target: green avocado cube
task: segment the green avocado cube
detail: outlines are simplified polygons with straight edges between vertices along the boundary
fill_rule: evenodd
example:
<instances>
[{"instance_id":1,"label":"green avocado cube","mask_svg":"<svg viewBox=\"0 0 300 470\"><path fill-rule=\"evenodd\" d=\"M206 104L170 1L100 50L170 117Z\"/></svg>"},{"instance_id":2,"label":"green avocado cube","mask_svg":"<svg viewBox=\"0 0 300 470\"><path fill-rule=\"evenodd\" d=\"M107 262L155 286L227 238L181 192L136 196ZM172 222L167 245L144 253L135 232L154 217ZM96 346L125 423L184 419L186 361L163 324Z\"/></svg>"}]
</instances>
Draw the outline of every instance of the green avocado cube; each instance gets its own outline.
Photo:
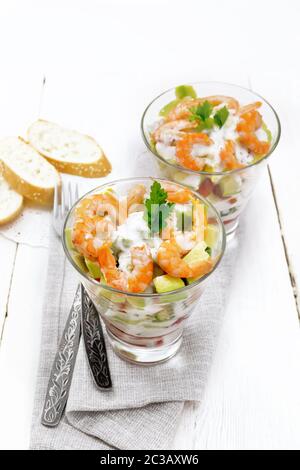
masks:
<instances>
[{"instance_id":1,"label":"green avocado cube","mask_svg":"<svg viewBox=\"0 0 300 470\"><path fill-rule=\"evenodd\" d=\"M146 302L144 298L132 297L128 296L127 299L128 303L132 306L138 309L144 309L146 304Z\"/></svg>"},{"instance_id":2,"label":"green avocado cube","mask_svg":"<svg viewBox=\"0 0 300 470\"><path fill-rule=\"evenodd\" d=\"M136 320L130 319L125 316L126 315L122 316L118 315L114 315L111 319L120 323L132 325L139 325L137 324L142 323L143 320L138 319Z\"/></svg>"},{"instance_id":3,"label":"green avocado cube","mask_svg":"<svg viewBox=\"0 0 300 470\"><path fill-rule=\"evenodd\" d=\"M90 275L95 279L100 279L101 277L101 271L99 263L96 260L95 262L90 260L87 258L85 258L85 263L88 269Z\"/></svg>"},{"instance_id":4,"label":"green avocado cube","mask_svg":"<svg viewBox=\"0 0 300 470\"><path fill-rule=\"evenodd\" d=\"M183 288L185 286L184 282L181 278L177 278L167 275L163 275L157 277L153 279L154 285L156 289L157 293L163 293L172 291Z\"/></svg>"},{"instance_id":5,"label":"green avocado cube","mask_svg":"<svg viewBox=\"0 0 300 470\"><path fill-rule=\"evenodd\" d=\"M162 322L162 321L166 321L170 319L172 313L170 309L169 310L165 309L156 314L155 317L156 320Z\"/></svg>"},{"instance_id":6,"label":"green avocado cube","mask_svg":"<svg viewBox=\"0 0 300 470\"><path fill-rule=\"evenodd\" d=\"M69 251L71 251L75 249L75 248L72 241L72 228L70 227L65 229L65 239L66 245Z\"/></svg>"},{"instance_id":7,"label":"green avocado cube","mask_svg":"<svg viewBox=\"0 0 300 470\"><path fill-rule=\"evenodd\" d=\"M201 241L183 258L190 267L196 266L199 262L199 261L206 260L210 257L206 250L207 246L206 242L205 241ZM187 281L189 285L203 276L199 276L197 277L187 278Z\"/></svg>"},{"instance_id":8,"label":"green avocado cube","mask_svg":"<svg viewBox=\"0 0 300 470\"><path fill-rule=\"evenodd\" d=\"M205 241L200 241L183 259L191 268L198 264L199 262L200 261L209 259L209 255L206 251L207 245Z\"/></svg>"},{"instance_id":9,"label":"green avocado cube","mask_svg":"<svg viewBox=\"0 0 300 470\"><path fill-rule=\"evenodd\" d=\"M143 309L146 307L147 303L147 299L142 297L139 297L138 295L136 296L127 296L127 300L130 305L138 309ZM144 292L142 293L146 294L148 293L150 294L154 292L154 290L152 286L148 286ZM158 269L160 269L159 266Z\"/></svg>"},{"instance_id":10,"label":"green avocado cube","mask_svg":"<svg viewBox=\"0 0 300 470\"><path fill-rule=\"evenodd\" d=\"M178 99L172 101L167 104L160 110L159 115L163 117L167 116L170 112L170 111L176 107L180 100Z\"/></svg>"},{"instance_id":11,"label":"green avocado cube","mask_svg":"<svg viewBox=\"0 0 300 470\"><path fill-rule=\"evenodd\" d=\"M87 267L85 263L84 257L78 253L74 251L71 254L72 258L75 263L80 269L82 271L85 273L88 271Z\"/></svg>"},{"instance_id":12,"label":"green avocado cube","mask_svg":"<svg viewBox=\"0 0 300 470\"><path fill-rule=\"evenodd\" d=\"M101 296L113 302L114 303L125 303L126 301L126 297L118 293L114 293L104 289L102 289L101 292ZM104 283L101 279L101 284L104 285L107 283L105 281Z\"/></svg>"},{"instance_id":13,"label":"green avocado cube","mask_svg":"<svg viewBox=\"0 0 300 470\"><path fill-rule=\"evenodd\" d=\"M208 224L206 228L205 227L205 232L204 239L207 245L212 248L216 245L219 239L219 230L218 226L212 224Z\"/></svg>"},{"instance_id":14,"label":"green avocado cube","mask_svg":"<svg viewBox=\"0 0 300 470\"><path fill-rule=\"evenodd\" d=\"M164 272L160 267L158 264L154 263L153 270L153 276L154 278L160 276L164 274Z\"/></svg>"},{"instance_id":15,"label":"green avocado cube","mask_svg":"<svg viewBox=\"0 0 300 470\"><path fill-rule=\"evenodd\" d=\"M220 180L219 185L220 191L223 197L234 195L240 192L241 190L241 186L240 181L235 178L234 176L229 175L224 177Z\"/></svg>"},{"instance_id":16,"label":"green avocado cube","mask_svg":"<svg viewBox=\"0 0 300 470\"><path fill-rule=\"evenodd\" d=\"M188 85L179 85L181 86L177 86L175 90L176 98L178 99L182 99L186 97L196 98L197 96L197 94L195 90L192 86Z\"/></svg>"},{"instance_id":17,"label":"green avocado cube","mask_svg":"<svg viewBox=\"0 0 300 470\"><path fill-rule=\"evenodd\" d=\"M265 132L267 137L267 140L270 144L272 141L272 134L271 132L265 123L266 122L262 122L262 128L264 132Z\"/></svg>"}]
</instances>

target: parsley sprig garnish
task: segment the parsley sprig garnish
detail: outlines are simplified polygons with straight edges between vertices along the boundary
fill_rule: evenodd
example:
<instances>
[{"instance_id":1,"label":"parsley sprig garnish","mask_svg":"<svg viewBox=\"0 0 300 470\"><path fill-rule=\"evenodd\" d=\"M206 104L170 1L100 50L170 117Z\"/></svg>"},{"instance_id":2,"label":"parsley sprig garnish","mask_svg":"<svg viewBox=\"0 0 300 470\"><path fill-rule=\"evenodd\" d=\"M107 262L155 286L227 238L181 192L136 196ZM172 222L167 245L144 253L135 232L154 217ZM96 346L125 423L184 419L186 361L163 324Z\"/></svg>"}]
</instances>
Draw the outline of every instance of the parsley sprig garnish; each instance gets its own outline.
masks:
<instances>
[{"instance_id":1,"label":"parsley sprig garnish","mask_svg":"<svg viewBox=\"0 0 300 470\"><path fill-rule=\"evenodd\" d=\"M202 104L197 106L190 109L191 115L190 120L198 120L205 121L211 115L213 107L212 106L208 101L206 101Z\"/></svg>"},{"instance_id":2,"label":"parsley sprig garnish","mask_svg":"<svg viewBox=\"0 0 300 470\"><path fill-rule=\"evenodd\" d=\"M151 187L150 192L150 198L145 199L145 219L147 222L148 226L152 233L162 232L160 231L166 227L168 218L174 206L174 203L167 202L167 192L163 189L161 185L158 181L154 181Z\"/></svg>"},{"instance_id":3,"label":"parsley sprig garnish","mask_svg":"<svg viewBox=\"0 0 300 470\"><path fill-rule=\"evenodd\" d=\"M217 112L214 116L214 120L215 122L218 126L220 128L224 125L229 115L229 112L226 106L224 106L224 107L217 111Z\"/></svg>"},{"instance_id":4,"label":"parsley sprig garnish","mask_svg":"<svg viewBox=\"0 0 300 470\"><path fill-rule=\"evenodd\" d=\"M213 105L206 100L202 104L195 107L190 108L190 114L189 119L192 123L196 121L198 125L197 130L201 131L205 129L211 129L215 123L220 129L224 125L228 117L229 113L228 109L225 106L216 112L212 118L211 116L213 109Z\"/></svg>"},{"instance_id":5,"label":"parsley sprig garnish","mask_svg":"<svg viewBox=\"0 0 300 470\"><path fill-rule=\"evenodd\" d=\"M212 112L213 108L213 106L207 101L206 101L202 104L197 106L190 109L190 113L189 120L193 122L197 122L198 126L198 130L200 130L209 129L213 127L214 121L210 116Z\"/></svg>"}]
</instances>

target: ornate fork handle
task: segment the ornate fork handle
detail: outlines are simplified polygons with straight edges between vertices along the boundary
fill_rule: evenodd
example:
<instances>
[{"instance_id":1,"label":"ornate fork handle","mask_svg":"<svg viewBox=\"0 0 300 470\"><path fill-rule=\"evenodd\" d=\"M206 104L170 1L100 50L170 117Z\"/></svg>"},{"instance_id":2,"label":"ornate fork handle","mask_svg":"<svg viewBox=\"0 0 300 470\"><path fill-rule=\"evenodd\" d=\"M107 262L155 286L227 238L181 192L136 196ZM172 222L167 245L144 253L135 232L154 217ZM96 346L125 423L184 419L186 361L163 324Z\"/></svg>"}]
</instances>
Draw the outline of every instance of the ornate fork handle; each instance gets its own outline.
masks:
<instances>
[{"instance_id":1,"label":"ornate fork handle","mask_svg":"<svg viewBox=\"0 0 300 470\"><path fill-rule=\"evenodd\" d=\"M80 340L81 332L81 289L79 284L77 289L71 310L69 314L56 356L53 364L49 381L43 409L41 421L43 425L50 427L54 427L58 425L65 408L68 397Z\"/></svg>"},{"instance_id":2,"label":"ornate fork handle","mask_svg":"<svg viewBox=\"0 0 300 470\"><path fill-rule=\"evenodd\" d=\"M83 285L81 285L82 313L82 329L86 352L88 360L94 381L97 387L101 389L110 389L112 385L109 369L104 337L102 327L99 316L92 301L89 297Z\"/></svg>"}]
</instances>

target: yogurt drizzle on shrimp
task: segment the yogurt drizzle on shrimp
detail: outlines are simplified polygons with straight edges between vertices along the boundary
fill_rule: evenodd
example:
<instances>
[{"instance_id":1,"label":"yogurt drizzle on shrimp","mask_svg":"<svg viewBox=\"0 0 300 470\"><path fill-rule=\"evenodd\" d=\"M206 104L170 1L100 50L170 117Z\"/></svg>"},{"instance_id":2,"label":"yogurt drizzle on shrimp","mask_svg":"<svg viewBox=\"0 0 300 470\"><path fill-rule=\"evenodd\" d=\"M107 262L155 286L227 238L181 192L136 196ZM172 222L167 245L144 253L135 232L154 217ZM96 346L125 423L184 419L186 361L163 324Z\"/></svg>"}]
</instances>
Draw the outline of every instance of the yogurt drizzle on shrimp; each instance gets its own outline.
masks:
<instances>
[{"instance_id":1,"label":"yogurt drizzle on shrimp","mask_svg":"<svg viewBox=\"0 0 300 470\"><path fill-rule=\"evenodd\" d=\"M184 258L200 241L205 248L204 234L207 223L204 204L194 197L189 189L165 182L155 182L159 200L164 200L167 210L167 215L164 221L160 220L159 230L154 234L149 223L149 195L144 185L134 185L125 197L120 197L112 192L106 192L90 196L80 201L75 211L71 237L74 249L87 261L87 267L91 262L97 266L100 273L99 281L121 291L136 293L155 291L154 282L155 272L159 271L159 275L167 275L176 279L194 278L203 276L212 270L216 261L209 253L203 252L205 256L194 259L191 266ZM189 214L189 224L183 227L179 226L186 214Z\"/></svg>"},{"instance_id":2,"label":"yogurt drizzle on shrimp","mask_svg":"<svg viewBox=\"0 0 300 470\"><path fill-rule=\"evenodd\" d=\"M257 102L242 106L235 98L224 96L211 96L199 98L192 98L187 96L182 99L160 119L151 126L150 135L152 143L159 155L169 162L194 171L220 172L242 168L264 157L270 151L270 134L263 121L259 109L263 103ZM203 106L210 110L208 117L201 119ZM220 110L226 117L223 121L218 118Z\"/></svg>"}]
</instances>

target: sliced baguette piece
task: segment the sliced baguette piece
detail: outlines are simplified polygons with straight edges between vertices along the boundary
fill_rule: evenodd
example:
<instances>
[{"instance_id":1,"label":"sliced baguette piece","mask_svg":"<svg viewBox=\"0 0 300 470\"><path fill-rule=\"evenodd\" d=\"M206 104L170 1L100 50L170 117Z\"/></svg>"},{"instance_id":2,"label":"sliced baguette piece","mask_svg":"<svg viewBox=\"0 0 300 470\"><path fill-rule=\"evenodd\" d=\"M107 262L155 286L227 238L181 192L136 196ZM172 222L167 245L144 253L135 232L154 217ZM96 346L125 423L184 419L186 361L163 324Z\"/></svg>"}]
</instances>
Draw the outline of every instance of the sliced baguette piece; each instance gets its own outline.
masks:
<instances>
[{"instance_id":1,"label":"sliced baguette piece","mask_svg":"<svg viewBox=\"0 0 300 470\"><path fill-rule=\"evenodd\" d=\"M0 173L0 225L2 225L12 221L19 215L22 209L23 205L23 196L22 196L12 189Z\"/></svg>"},{"instance_id":2,"label":"sliced baguette piece","mask_svg":"<svg viewBox=\"0 0 300 470\"><path fill-rule=\"evenodd\" d=\"M2 173L5 179L13 189L22 195L40 204L50 205L53 201L54 189L55 185L60 185L60 176L56 169L35 150L20 137L7 137L0 140L0 159L2 163Z\"/></svg>"},{"instance_id":3,"label":"sliced baguette piece","mask_svg":"<svg viewBox=\"0 0 300 470\"><path fill-rule=\"evenodd\" d=\"M31 125L27 131L28 141L33 147L61 172L67 173L90 178L106 176L111 170L111 165L98 144L92 137L82 134L76 131L67 129L56 124L45 120L38 120Z\"/></svg>"}]
</instances>

